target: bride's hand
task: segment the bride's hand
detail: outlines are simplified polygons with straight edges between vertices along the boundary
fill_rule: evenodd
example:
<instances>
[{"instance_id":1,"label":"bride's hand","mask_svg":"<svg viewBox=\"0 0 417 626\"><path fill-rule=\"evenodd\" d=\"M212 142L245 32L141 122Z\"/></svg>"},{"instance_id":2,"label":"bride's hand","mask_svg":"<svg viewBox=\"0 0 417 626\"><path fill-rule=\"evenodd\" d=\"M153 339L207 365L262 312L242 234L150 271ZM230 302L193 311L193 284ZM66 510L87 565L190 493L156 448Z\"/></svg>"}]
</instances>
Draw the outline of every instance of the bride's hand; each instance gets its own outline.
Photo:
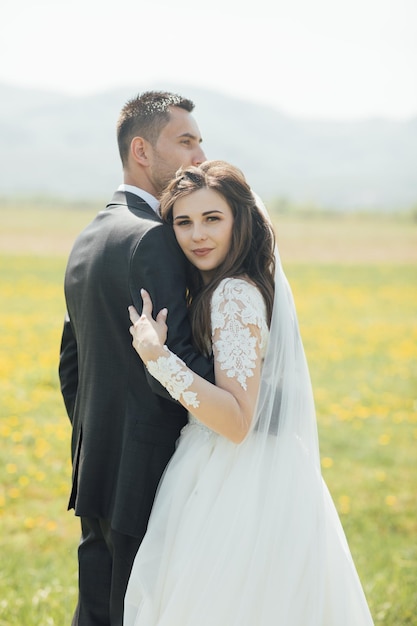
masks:
<instances>
[{"instance_id":1,"label":"bride's hand","mask_svg":"<svg viewBox=\"0 0 417 626\"><path fill-rule=\"evenodd\" d=\"M167 335L167 327L166 323L167 313L167 309L163 309L157 314L155 321L152 317L152 311L153 307L151 299L147 291L142 288L141 293L143 301L143 308L141 317L133 306L128 306L129 314L132 325L129 330L133 338L132 342L133 346L145 363L149 360L157 359L161 354Z\"/></svg>"}]
</instances>

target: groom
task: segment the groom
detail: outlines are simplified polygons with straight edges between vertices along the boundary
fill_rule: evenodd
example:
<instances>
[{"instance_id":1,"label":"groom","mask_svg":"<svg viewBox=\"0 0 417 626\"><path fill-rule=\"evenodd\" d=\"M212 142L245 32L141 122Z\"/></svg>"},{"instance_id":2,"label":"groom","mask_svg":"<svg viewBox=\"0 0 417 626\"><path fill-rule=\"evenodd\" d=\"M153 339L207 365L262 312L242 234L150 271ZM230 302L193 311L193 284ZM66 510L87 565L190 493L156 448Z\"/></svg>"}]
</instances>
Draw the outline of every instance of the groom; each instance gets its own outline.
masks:
<instances>
[{"instance_id":1,"label":"groom","mask_svg":"<svg viewBox=\"0 0 417 626\"><path fill-rule=\"evenodd\" d=\"M212 364L193 350L185 300L185 261L170 227L162 223L158 213L160 193L180 166L197 165L205 159L198 127L192 115L194 104L189 100L168 92L146 92L126 103L121 112L117 127L118 145L124 173L124 182L115 193L111 202L78 237L69 257L65 278L65 293L68 312L63 331L59 370L62 394L72 426L73 485L69 505L81 519L81 539L78 550L79 568L79 598L72 624L76 626L122 626L124 596L133 561L146 529L157 485L187 418L186 413L146 371L131 344L127 306L133 304L140 310L140 288L144 287L150 294L156 311L167 306L169 318L168 346L201 376L214 380Z\"/></svg>"}]
</instances>

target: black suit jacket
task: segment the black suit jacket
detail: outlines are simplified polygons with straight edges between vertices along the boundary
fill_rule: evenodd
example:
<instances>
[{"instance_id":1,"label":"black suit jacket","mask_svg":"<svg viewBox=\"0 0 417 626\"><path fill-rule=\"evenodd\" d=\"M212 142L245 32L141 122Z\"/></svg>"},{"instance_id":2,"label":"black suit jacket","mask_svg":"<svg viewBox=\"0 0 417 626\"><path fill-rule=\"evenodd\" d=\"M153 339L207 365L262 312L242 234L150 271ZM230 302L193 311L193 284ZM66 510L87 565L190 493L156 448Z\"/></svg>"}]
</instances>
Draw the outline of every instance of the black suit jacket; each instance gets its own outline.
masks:
<instances>
[{"instance_id":1,"label":"black suit jacket","mask_svg":"<svg viewBox=\"0 0 417 626\"><path fill-rule=\"evenodd\" d=\"M168 310L168 346L199 374L213 382L213 367L211 362L196 353L191 344L191 333L185 301L186 278L185 271L185 258L178 246L172 228L164 224L147 203L133 194L117 191L112 201L78 237L70 254L65 276L65 292L68 314L63 331L59 369L62 393L73 428L72 442L73 484L69 505L79 516L100 517L109 520L116 531L138 537L144 534L158 483L169 459L173 453L180 430L186 423L186 412L146 371L140 358L132 347L127 306L133 303L141 311L140 287L144 287L151 295L155 313L166 306Z\"/></svg>"}]
</instances>

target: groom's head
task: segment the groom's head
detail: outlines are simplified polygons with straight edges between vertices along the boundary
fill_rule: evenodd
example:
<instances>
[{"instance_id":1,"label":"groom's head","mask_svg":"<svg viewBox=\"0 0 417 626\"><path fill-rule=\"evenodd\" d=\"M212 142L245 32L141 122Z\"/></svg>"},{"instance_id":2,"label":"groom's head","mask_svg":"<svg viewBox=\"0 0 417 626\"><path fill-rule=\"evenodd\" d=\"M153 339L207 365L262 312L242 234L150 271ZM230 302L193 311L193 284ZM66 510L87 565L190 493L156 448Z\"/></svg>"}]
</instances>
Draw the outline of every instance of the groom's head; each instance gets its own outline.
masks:
<instances>
[{"instance_id":1,"label":"groom's head","mask_svg":"<svg viewBox=\"0 0 417 626\"><path fill-rule=\"evenodd\" d=\"M140 187L158 198L179 167L199 164L206 159L201 146L202 140L198 126L192 114L194 103L190 100L169 92L148 91L128 101L121 111L117 125L117 134L119 150L124 172L124 183Z\"/></svg>"}]
</instances>

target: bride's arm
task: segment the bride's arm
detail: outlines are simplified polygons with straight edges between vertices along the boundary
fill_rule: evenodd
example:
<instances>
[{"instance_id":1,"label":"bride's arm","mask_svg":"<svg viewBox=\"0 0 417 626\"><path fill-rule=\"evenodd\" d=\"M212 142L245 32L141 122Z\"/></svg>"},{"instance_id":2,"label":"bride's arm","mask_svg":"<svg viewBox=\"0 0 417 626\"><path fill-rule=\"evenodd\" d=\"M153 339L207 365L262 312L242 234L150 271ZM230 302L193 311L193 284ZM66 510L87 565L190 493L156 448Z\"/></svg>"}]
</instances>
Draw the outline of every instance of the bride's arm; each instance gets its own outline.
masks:
<instances>
[{"instance_id":1,"label":"bride's arm","mask_svg":"<svg viewBox=\"0 0 417 626\"><path fill-rule=\"evenodd\" d=\"M222 327L215 329L213 335L214 364L216 385L211 384L193 372L175 355L164 346L166 335L166 310L161 311L154 321L152 317L152 303L147 292L143 291L142 295L144 304L141 317L133 307L129 308L132 324L133 345L150 372L170 393L177 400L199 420L213 430L236 443L242 442L249 430L255 409L260 379L261 357L260 350L261 332L259 326L253 323L235 323L239 316L239 301L234 302L233 328L228 327L231 322L226 318Z\"/></svg>"}]
</instances>

